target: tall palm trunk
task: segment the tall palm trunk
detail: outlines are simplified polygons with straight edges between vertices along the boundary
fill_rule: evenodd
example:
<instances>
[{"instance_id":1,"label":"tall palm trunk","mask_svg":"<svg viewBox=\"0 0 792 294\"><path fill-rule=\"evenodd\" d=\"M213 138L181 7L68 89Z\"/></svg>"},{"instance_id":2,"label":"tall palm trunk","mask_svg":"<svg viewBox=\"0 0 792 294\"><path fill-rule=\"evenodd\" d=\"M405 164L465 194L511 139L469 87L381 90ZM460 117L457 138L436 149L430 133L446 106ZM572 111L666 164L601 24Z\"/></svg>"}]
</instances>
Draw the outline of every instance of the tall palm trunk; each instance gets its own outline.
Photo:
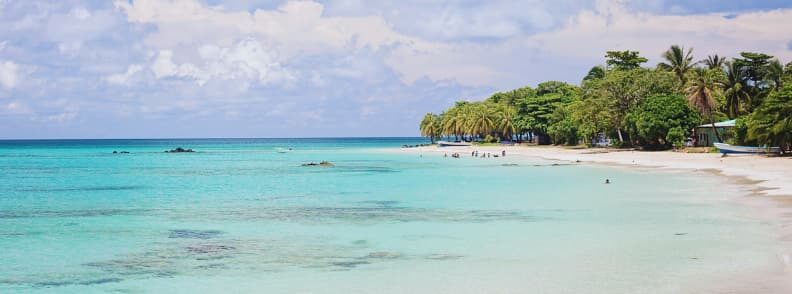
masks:
<instances>
[{"instance_id":1,"label":"tall palm trunk","mask_svg":"<svg viewBox=\"0 0 792 294\"><path fill-rule=\"evenodd\" d=\"M713 118L710 115L711 126L712 124L713 131L715 134L718 141L718 142L723 143L723 142L715 125Z\"/></svg>"}]
</instances>

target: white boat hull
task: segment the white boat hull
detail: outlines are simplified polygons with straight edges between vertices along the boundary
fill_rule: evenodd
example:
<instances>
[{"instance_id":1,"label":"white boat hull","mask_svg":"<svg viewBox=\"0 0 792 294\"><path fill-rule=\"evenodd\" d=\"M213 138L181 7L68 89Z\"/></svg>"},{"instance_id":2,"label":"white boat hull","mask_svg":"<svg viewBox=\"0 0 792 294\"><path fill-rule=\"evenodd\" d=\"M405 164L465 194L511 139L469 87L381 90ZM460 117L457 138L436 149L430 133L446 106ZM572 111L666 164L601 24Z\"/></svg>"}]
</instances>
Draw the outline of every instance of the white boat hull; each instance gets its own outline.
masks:
<instances>
[{"instance_id":1,"label":"white boat hull","mask_svg":"<svg viewBox=\"0 0 792 294\"><path fill-rule=\"evenodd\" d=\"M442 147L461 146L469 146L473 145L471 143L463 142L455 142L441 141L437 141L438 147Z\"/></svg>"},{"instance_id":2,"label":"white boat hull","mask_svg":"<svg viewBox=\"0 0 792 294\"><path fill-rule=\"evenodd\" d=\"M762 147L740 146L736 146L728 144L722 143L713 143L714 146L719 149L720 152L724 154L759 154L776 153L780 153L780 147Z\"/></svg>"}]
</instances>

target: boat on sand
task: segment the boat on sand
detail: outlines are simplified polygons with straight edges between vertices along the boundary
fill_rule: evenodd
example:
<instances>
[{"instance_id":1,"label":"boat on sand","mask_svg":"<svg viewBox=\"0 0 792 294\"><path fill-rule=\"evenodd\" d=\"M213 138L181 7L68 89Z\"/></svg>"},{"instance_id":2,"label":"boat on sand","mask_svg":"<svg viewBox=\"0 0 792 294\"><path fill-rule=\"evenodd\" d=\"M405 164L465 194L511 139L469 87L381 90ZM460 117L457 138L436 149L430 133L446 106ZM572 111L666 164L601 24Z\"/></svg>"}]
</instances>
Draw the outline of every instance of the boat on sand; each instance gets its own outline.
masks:
<instances>
[{"instance_id":1,"label":"boat on sand","mask_svg":"<svg viewBox=\"0 0 792 294\"><path fill-rule=\"evenodd\" d=\"M725 154L763 154L780 153L780 147L764 147L742 146L736 146L728 144L722 143L713 143L714 146L719 149L720 153Z\"/></svg>"},{"instance_id":2,"label":"boat on sand","mask_svg":"<svg viewBox=\"0 0 792 294\"><path fill-rule=\"evenodd\" d=\"M466 142L457 142L441 141L437 141L438 147L442 147L459 146L470 146L473 144Z\"/></svg>"}]
</instances>

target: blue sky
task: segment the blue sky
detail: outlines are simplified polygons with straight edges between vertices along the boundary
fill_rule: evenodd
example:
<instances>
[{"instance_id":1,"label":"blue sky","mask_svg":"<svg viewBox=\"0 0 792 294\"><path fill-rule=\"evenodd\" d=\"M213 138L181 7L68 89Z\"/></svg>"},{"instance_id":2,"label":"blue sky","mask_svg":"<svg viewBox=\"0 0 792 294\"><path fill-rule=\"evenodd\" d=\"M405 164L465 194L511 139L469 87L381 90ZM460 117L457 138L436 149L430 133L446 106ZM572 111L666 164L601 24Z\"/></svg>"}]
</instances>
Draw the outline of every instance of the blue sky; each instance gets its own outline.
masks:
<instances>
[{"instance_id":1,"label":"blue sky","mask_svg":"<svg viewBox=\"0 0 792 294\"><path fill-rule=\"evenodd\" d=\"M762 51L776 56L784 63L792 61L792 1L571 0L479 1L367 1L363 0L299 1L176 0L172 1L26 1L0 0L0 138L85 138L405 136L418 135L417 123L425 112L438 112L460 99L481 100L493 92L555 79L576 84L591 66L602 63L605 50L640 50L653 64L670 44L692 47L698 59L713 53L732 57L741 51Z\"/></svg>"}]
</instances>

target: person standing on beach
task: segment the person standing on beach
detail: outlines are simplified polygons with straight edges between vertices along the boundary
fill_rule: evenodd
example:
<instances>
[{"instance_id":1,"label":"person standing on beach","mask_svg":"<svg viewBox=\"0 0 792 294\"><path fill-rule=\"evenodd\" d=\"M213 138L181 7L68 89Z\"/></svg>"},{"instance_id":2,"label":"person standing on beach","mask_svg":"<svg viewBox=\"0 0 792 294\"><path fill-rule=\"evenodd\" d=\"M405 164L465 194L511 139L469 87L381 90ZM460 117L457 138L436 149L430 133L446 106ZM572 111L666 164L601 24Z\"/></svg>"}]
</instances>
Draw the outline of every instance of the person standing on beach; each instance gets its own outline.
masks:
<instances>
[{"instance_id":1,"label":"person standing on beach","mask_svg":"<svg viewBox=\"0 0 792 294\"><path fill-rule=\"evenodd\" d=\"M506 150L502 150L502 157L505 157L506 155Z\"/></svg>"}]
</instances>

